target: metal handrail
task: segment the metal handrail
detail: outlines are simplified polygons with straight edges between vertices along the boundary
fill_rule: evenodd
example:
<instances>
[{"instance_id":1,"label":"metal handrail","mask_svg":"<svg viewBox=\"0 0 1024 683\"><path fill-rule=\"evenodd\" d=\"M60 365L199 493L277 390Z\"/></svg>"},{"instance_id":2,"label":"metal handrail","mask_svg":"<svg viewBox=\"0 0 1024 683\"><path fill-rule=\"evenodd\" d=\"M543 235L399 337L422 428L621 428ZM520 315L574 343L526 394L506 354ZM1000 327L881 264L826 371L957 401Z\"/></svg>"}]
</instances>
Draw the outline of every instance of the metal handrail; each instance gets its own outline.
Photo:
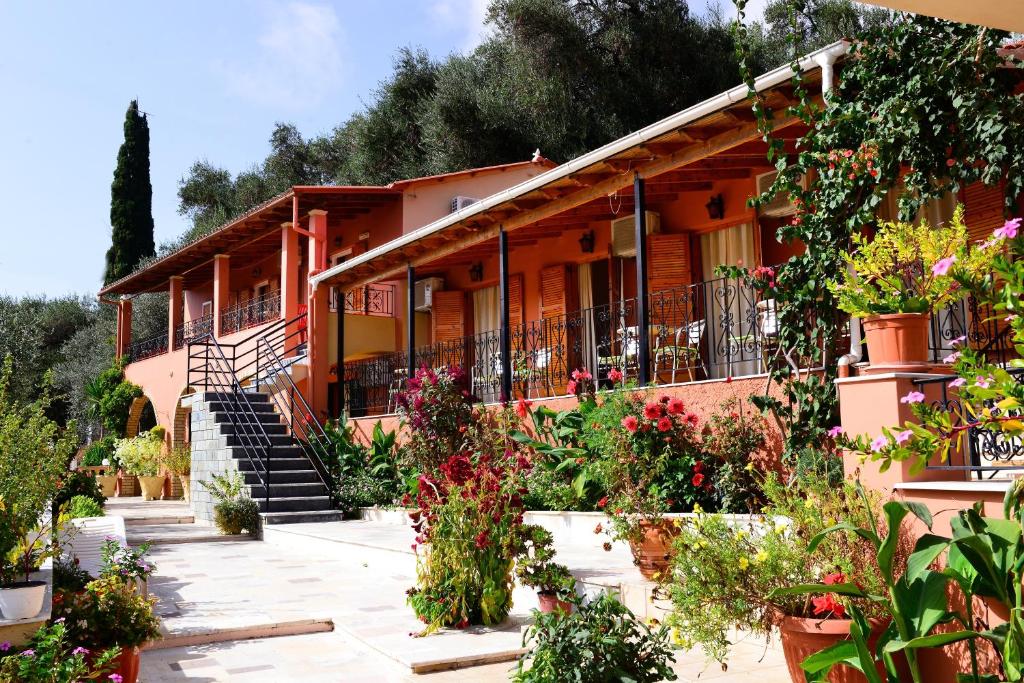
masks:
<instances>
[{"instance_id":1,"label":"metal handrail","mask_svg":"<svg viewBox=\"0 0 1024 683\"><path fill-rule=\"evenodd\" d=\"M127 347L125 355L129 363L135 362L167 353L168 349L168 336L166 332L148 339L133 342Z\"/></svg>"}]
</instances>

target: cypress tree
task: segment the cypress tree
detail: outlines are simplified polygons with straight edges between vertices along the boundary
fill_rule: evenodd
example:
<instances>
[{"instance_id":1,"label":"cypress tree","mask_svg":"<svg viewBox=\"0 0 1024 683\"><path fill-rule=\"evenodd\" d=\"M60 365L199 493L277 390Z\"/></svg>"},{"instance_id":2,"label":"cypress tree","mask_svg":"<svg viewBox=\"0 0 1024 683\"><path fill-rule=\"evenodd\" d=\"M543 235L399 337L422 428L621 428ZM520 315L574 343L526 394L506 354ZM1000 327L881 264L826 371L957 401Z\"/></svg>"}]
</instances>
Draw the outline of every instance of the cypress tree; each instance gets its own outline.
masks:
<instances>
[{"instance_id":1,"label":"cypress tree","mask_svg":"<svg viewBox=\"0 0 1024 683\"><path fill-rule=\"evenodd\" d=\"M145 258L155 256L154 227L152 215L152 188L150 178L149 149L149 128L145 113L139 113L138 102L133 99L128 108L124 125L124 141L119 150L117 164L111 189L111 202L110 217L112 229L112 244L106 255L106 266L103 284L108 284L127 275Z\"/></svg>"}]
</instances>

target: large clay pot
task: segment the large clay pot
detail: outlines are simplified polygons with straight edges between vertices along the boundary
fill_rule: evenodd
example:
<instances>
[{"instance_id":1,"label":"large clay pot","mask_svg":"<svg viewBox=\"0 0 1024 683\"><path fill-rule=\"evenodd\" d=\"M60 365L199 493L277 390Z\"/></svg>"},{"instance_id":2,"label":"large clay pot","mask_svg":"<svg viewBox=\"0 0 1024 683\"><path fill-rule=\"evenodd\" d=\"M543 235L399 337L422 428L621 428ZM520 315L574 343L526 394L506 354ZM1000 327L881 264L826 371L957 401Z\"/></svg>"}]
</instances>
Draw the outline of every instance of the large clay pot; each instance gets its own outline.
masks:
<instances>
[{"instance_id":1,"label":"large clay pot","mask_svg":"<svg viewBox=\"0 0 1024 683\"><path fill-rule=\"evenodd\" d=\"M34 617L40 613L43 607L47 583L43 581L27 581L0 587L0 613L4 618L12 620L24 619Z\"/></svg>"},{"instance_id":2,"label":"large clay pot","mask_svg":"<svg viewBox=\"0 0 1024 683\"><path fill-rule=\"evenodd\" d=\"M780 625L781 643L792 682L801 682L806 680L804 672L800 665L804 659L838 642L849 638L851 620L843 619L814 619L784 616ZM831 671L827 679L831 683L866 683L867 679L862 673L853 668L843 665L836 665ZM887 626L888 622L874 621L869 643L872 648ZM909 680L901 669L900 680ZM884 670L880 668L879 673L885 678Z\"/></svg>"},{"instance_id":3,"label":"large clay pot","mask_svg":"<svg viewBox=\"0 0 1024 683\"><path fill-rule=\"evenodd\" d=\"M178 475L179 480L182 488L183 494L183 499L185 503L190 503L191 498L190 481L190 475Z\"/></svg>"},{"instance_id":4,"label":"large clay pot","mask_svg":"<svg viewBox=\"0 0 1024 683\"><path fill-rule=\"evenodd\" d=\"M117 485L117 479L116 475L97 475L95 478L101 489L103 495L109 498L115 496Z\"/></svg>"},{"instance_id":5,"label":"large clay pot","mask_svg":"<svg viewBox=\"0 0 1024 683\"><path fill-rule=\"evenodd\" d=\"M138 647L123 647L120 655L115 661L117 665L117 669L113 672L121 676L122 683L136 683L139 674L140 666L140 651Z\"/></svg>"},{"instance_id":6,"label":"large clay pot","mask_svg":"<svg viewBox=\"0 0 1024 683\"><path fill-rule=\"evenodd\" d=\"M550 592L542 592L538 592L539 611L543 613L548 613L559 612L563 614L569 614L572 610L572 603L558 599L557 594Z\"/></svg>"},{"instance_id":7,"label":"large clay pot","mask_svg":"<svg viewBox=\"0 0 1024 683\"><path fill-rule=\"evenodd\" d=\"M162 497L165 478L164 476L139 476L138 479L142 494L144 500L148 501L157 500Z\"/></svg>"},{"instance_id":8,"label":"large clay pot","mask_svg":"<svg viewBox=\"0 0 1024 683\"><path fill-rule=\"evenodd\" d=\"M925 371L929 369L928 360L928 331L930 316L926 313L898 313L864 317L863 323L870 361L869 372Z\"/></svg>"},{"instance_id":9,"label":"large clay pot","mask_svg":"<svg viewBox=\"0 0 1024 683\"><path fill-rule=\"evenodd\" d=\"M649 580L657 580L663 577L668 569L671 562L672 541L679 532L677 527L664 521L644 521L639 522L641 535L639 540L630 540L630 547L634 558L634 562L643 576Z\"/></svg>"}]
</instances>

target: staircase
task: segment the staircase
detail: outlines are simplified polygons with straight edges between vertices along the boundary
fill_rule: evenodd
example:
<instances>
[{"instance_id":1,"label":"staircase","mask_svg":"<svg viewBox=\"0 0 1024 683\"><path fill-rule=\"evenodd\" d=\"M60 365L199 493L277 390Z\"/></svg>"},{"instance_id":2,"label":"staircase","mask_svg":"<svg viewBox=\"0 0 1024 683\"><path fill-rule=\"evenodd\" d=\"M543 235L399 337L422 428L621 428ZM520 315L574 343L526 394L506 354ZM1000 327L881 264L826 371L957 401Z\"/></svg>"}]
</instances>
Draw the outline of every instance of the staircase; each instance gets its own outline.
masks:
<instances>
[{"instance_id":1,"label":"staircase","mask_svg":"<svg viewBox=\"0 0 1024 683\"><path fill-rule=\"evenodd\" d=\"M304 315L290 321L280 322L234 345L222 345L211 335L189 344L189 383L197 392L193 398L193 409L199 404L204 409L207 444L212 438L220 449L218 458L233 462L222 463L226 469L237 469L243 476L251 497L257 501L264 524L334 521L342 519L342 512L332 509L328 486L331 479L322 457L329 447L326 436L291 377L292 368L305 349L299 328Z\"/></svg>"}]
</instances>

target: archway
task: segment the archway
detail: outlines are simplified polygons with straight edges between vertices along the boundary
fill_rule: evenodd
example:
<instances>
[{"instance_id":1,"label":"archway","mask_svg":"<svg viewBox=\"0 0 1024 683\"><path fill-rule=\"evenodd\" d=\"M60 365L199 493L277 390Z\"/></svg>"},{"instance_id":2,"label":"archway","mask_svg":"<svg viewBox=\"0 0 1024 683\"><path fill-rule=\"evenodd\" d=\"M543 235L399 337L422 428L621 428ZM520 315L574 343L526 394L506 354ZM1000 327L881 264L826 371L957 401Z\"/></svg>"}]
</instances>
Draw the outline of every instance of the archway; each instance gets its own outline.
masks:
<instances>
[{"instance_id":1,"label":"archway","mask_svg":"<svg viewBox=\"0 0 1024 683\"><path fill-rule=\"evenodd\" d=\"M150 430L158 424L154 407L152 402L147 396L143 395L134 399L130 407L125 429L125 436L129 438L135 437L140 433Z\"/></svg>"}]
</instances>

